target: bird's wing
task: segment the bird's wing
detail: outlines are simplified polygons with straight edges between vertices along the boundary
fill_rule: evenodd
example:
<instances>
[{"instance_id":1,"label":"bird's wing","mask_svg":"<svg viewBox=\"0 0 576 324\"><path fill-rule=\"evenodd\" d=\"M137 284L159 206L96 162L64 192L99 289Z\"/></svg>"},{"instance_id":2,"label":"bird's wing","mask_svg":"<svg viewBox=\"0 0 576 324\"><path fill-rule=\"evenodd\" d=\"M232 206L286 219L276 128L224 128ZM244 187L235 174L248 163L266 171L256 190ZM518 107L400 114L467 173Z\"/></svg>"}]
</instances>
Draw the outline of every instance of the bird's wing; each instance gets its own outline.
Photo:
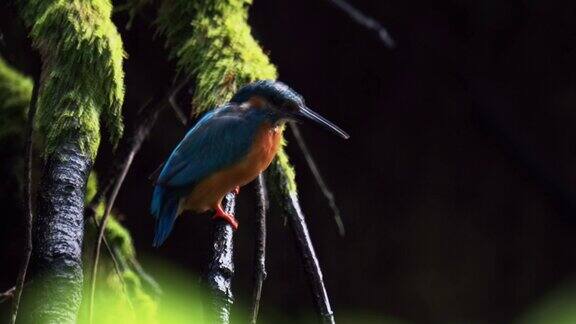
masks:
<instances>
[{"instance_id":1,"label":"bird's wing","mask_svg":"<svg viewBox=\"0 0 576 324\"><path fill-rule=\"evenodd\" d=\"M227 112L228 106L209 113L200 120L196 126L191 129L175 149L167 161L157 181L158 185L170 187L188 187L193 186L209 175L235 163L249 152L257 126L246 122L240 115Z\"/></svg>"}]
</instances>

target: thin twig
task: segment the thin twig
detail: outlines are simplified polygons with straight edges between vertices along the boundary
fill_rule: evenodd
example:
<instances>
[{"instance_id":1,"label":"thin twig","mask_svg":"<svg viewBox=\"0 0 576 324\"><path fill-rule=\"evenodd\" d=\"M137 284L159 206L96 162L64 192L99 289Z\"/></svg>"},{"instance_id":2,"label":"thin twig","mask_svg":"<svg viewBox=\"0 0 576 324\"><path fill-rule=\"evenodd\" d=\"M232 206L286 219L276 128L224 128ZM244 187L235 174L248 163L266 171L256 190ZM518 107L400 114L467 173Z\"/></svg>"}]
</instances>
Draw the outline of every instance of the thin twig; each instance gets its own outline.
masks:
<instances>
[{"instance_id":1,"label":"thin twig","mask_svg":"<svg viewBox=\"0 0 576 324\"><path fill-rule=\"evenodd\" d=\"M108 252L110 257L116 274L121 284L122 290L126 298L130 308L134 310L133 304L129 294L127 284L122 274L122 270L114 252L107 239L103 236L103 242ZM91 217L96 229L98 229L100 225L97 219L95 209L91 213Z\"/></svg>"},{"instance_id":2,"label":"thin twig","mask_svg":"<svg viewBox=\"0 0 576 324\"><path fill-rule=\"evenodd\" d=\"M12 310L10 322L12 324L16 323L16 319L18 314L19 305L32 251L32 232L33 222L32 199L32 174L33 152L33 137L34 123L37 106L37 101L40 83L38 73L34 82L32 95L29 106L26 135L25 162L25 175L26 183L24 189L24 212L26 219L26 232L25 236L26 240L25 253L24 259L17 279L16 288L12 305Z\"/></svg>"},{"instance_id":3,"label":"thin twig","mask_svg":"<svg viewBox=\"0 0 576 324\"><path fill-rule=\"evenodd\" d=\"M256 227L257 231L255 249L255 265L253 298L251 323L256 324L259 312L263 283L267 276L265 264L266 252L266 238L267 232L266 225L266 221L268 209L268 196L265 182L264 175L260 174L257 180L257 192L259 200L259 210L258 217L256 221Z\"/></svg>"},{"instance_id":4,"label":"thin twig","mask_svg":"<svg viewBox=\"0 0 576 324\"><path fill-rule=\"evenodd\" d=\"M177 101L177 98L179 93L184 86L188 83L189 79L188 77L181 82L177 84L175 82L176 85L171 92L168 98L168 101L176 116L183 125L185 125L188 123L188 119L179 105Z\"/></svg>"},{"instance_id":5,"label":"thin twig","mask_svg":"<svg viewBox=\"0 0 576 324\"><path fill-rule=\"evenodd\" d=\"M336 6L343 11L356 22L361 25L368 29L376 31L378 33L379 37L388 48L391 49L395 48L396 44L394 40L388 32L378 21L366 15L346 1L344 0L328 0Z\"/></svg>"},{"instance_id":6,"label":"thin twig","mask_svg":"<svg viewBox=\"0 0 576 324\"><path fill-rule=\"evenodd\" d=\"M4 292L0 293L0 304L1 304L6 301L13 298L14 297L14 293L16 289L16 286L15 286Z\"/></svg>"},{"instance_id":7,"label":"thin twig","mask_svg":"<svg viewBox=\"0 0 576 324\"><path fill-rule=\"evenodd\" d=\"M147 102L135 121L133 130L131 135L124 138L122 143L119 147L119 152L112 163L112 167L107 177L109 179L92 201L91 204L96 204L106 196L109 190L113 187L115 180L126 166L128 160L128 156L133 153L136 154L154 126L160 113L167 107L171 105L170 101L189 81L188 77L181 79L175 79L173 83L173 87L167 91L163 98L158 99L158 97L152 99L151 102ZM181 122L180 117L177 116ZM179 114L175 111L177 115Z\"/></svg>"},{"instance_id":8,"label":"thin twig","mask_svg":"<svg viewBox=\"0 0 576 324\"><path fill-rule=\"evenodd\" d=\"M119 153L115 161L119 161L119 163L112 163L115 167L110 178L114 183L111 195L106 201L106 208L99 228L94 251L89 299L89 323L93 323L94 299L96 287L97 273L101 247L108 219L116 198L127 174L131 166L135 156L140 149L144 140L146 139L156 121L159 114L166 106L167 102L174 92L172 90L165 98L159 101L156 105L152 105L147 109L143 110L134 130L132 135L128 137L123 146L124 150ZM178 84L177 88L181 88L185 82ZM108 247L109 252L113 255L112 250ZM106 191L108 186L105 186L103 190ZM97 194L95 198L103 196ZM118 262L114 262L116 268Z\"/></svg>"},{"instance_id":9,"label":"thin twig","mask_svg":"<svg viewBox=\"0 0 576 324\"><path fill-rule=\"evenodd\" d=\"M336 202L334 195L328 187L324 180L314 159L297 125L293 123L289 123L293 134L299 147L303 153L306 161L313 175L323 194L327 200L330 208L332 209L335 221L340 235L343 236L345 235L345 228L344 224L342 220L341 214Z\"/></svg>"},{"instance_id":10,"label":"thin twig","mask_svg":"<svg viewBox=\"0 0 576 324\"><path fill-rule=\"evenodd\" d=\"M209 319L206 323L223 324L230 324L230 310L234 300L231 285L234 273L233 252L233 239L234 231L230 225L225 221L221 219L217 219L212 222L212 230L210 250L209 252L210 256L206 276L207 284L210 294L209 303L207 306ZM235 197L234 193L227 194L222 203L227 213L234 214L235 206Z\"/></svg>"},{"instance_id":11,"label":"thin twig","mask_svg":"<svg viewBox=\"0 0 576 324\"><path fill-rule=\"evenodd\" d=\"M116 181L111 194L109 198L106 202L106 206L102 221L99 227L93 258L90 292L89 307L89 323L93 323L93 314L94 298L96 287L96 278L101 246L109 216L117 196L127 174L135 153L128 156L128 161Z\"/></svg>"},{"instance_id":12,"label":"thin twig","mask_svg":"<svg viewBox=\"0 0 576 324\"><path fill-rule=\"evenodd\" d=\"M133 271L135 271L142 280L144 286L147 290L152 292L154 295L159 296L163 294L162 288L161 287L156 280L145 271L142 266L136 258L129 258L128 261L132 267Z\"/></svg>"}]
</instances>

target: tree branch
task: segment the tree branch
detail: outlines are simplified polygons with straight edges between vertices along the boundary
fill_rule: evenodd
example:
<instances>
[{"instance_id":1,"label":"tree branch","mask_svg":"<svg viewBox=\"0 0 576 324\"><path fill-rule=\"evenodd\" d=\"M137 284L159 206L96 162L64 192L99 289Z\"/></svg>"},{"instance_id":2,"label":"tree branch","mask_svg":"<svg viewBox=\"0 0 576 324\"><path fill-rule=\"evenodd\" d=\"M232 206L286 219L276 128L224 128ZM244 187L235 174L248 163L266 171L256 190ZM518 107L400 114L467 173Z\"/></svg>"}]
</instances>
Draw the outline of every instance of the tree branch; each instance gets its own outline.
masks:
<instances>
[{"instance_id":1,"label":"tree branch","mask_svg":"<svg viewBox=\"0 0 576 324\"><path fill-rule=\"evenodd\" d=\"M111 196L106 200L106 208L100 224L94 219L95 223L98 227L98 233L95 246L93 263L91 269L91 281L89 299L89 323L92 323L93 317L94 298L96 289L97 273L101 247L103 241L105 241L106 246L112 258L116 268L118 267L117 262L114 258L114 254L104 236L105 231L112 207L135 157L154 125L160 113L167 105L176 92L180 90L187 81L185 80L175 86L174 90L170 91L161 99L156 101L152 104L145 107L139 115L132 132L129 136L124 137L119 151L112 164L113 166L109 176L110 182L94 197L93 202L89 205L98 204L100 200L105 198L107 192L113 184Z\"/></svg>"},{"instance_id":2,"label":"tree branch","mask_svg":"<svg viewBox=\"0 0 576 324\"><path fill-rule=\"evenodd\" d=\"M266 234L267 236L266 221L269 204L266 185L264 175L260 174L257 180L257 192L259 200L259 210L258 217L256 221L256 228L255 261L254 283L251 324L256 324L259 312L263 283L267 276L265 264L266 252Z\"/></svg>"},{"instance_id":3,"label":"tree branch","mask_svg":"<svg viewBox=\"0 0 576 324\"><path fill-rule=\"evenodd\" d=\"M4 292L0 293L0 304L8 300L13 298L16 288L16 286L13 287Z\"/></svg>"},{"instance_id":4,"label":"tree branch","mask_svg":"<svg viewBox=\"0 0 576 324\"><path fill-rule=\"evenodd\" d=\"M228 223L221 219L217 219L212 222L212 227L211 244L209 260L206 276L207 285L210 293L210 298L209 303L206 308L208 309L207 315L208 319L207 323L227 324L230 323L230 310L234 300L231 284L234 273L233 252L233 238L234 232L232 228ZM229 192L223 200L224 210L228 213L234 214L235 208L235 195Z\"/></svg>"},{"instance_id":5,"label":"tree branch","mask_svg":"<svg viewBox=\"0 0 576 324\"><path fill-rule=\"evenodd\" d=\"M75 323L81 299L82 283L83 279L81 254L84 226L83 212L84 204L85 186L92 163L90 157L84 154L76 143L65 143L59 147L48 157L38 192L37 213L33 225L33 243L34 249L31 256L30 271L34 280L28 281L23 297L22 310L18 319L18 323Z\"/></svg>"},{"instance_id":6,"label":"tree branch","mask_svg":"<svg viewBox=\"0 0 576 324\"><path fill-rule=\"evenodd\" d=\"M379 37L386 47L390 49L395 48L396 44L394 40L390 35L386 29L377 21L373 18L369 17L353 6L345 0L328 0L344 12L357 23L362 26L368 29L373 30L377 32Z\"/></svg>"},{"instance_id":7,"label":"tree branch","mask_svg":"<svg viewBox=\"0 0 576 324\"><path fill-rule=\"evenodd\" d=\"M290 177L278 161L272 164L270 169L266 176L271 188L274 188L274 194L283 211L287 216L295 238L297 247L301 257L318 313L323 323L335 323L334 315L331 308L329 299L323 279L322 271L313 246L303 212L300 207L297 192L287 190L285 185L289 180Z\"/></svg>"},{"instance_id":8,"label":"tree branch","mask_svg":"<svg viewBox=\"0 0 576 324\"><path fill-rule=\"evenodd\" d=\"M308 281L311 286L314 299L323 323L335 323L335 321L326 289L323 279L323 274L312 243L304 215L302 212L297 195L293 194L286 198L285 209L289 216L289 221L294 235L296 239L297 246L300 252L305 271L308 277Z\"/></svg>"},{"instance_id":9,"label":"tree branch","mask_svg":"<svg viewBox=\"0 0 576 324\"><path fill-rule=\"evenodd\" d=\"M21 2L21 17L31 31L30 36L36 49L40 52L42 59L42 75L38 100L38 133L43 139L43 154L45 163L37 196L36 213L33 224L33 250L30 261L30 278L25 286L20 314L17 322L47 324L71 324L76 323L82 295L83 277L81 253L84 231L84 209L87 180L100 143L100 124L105 124L113 144L121 137L123 126L121 110L124 98L123 48L121 38L112 21L112 3L108 0L103 0L97 5L87 2L68 3L55 1Z\"/></svg>"},{"instance_id":10,"label":"tree branch","mask_svg":"<svg viewBox=\"0 0 576 324\"><path fill-rule=\"evenodd\" d=\"M327 200L329 205L333 212L334 219L338 228L339 233L341 236L345 236L345 228L344 224L342 220L340 211L336 203L334 195L328 187L323 178L316 163L313 158L311 153L300 131L298 126L294 123L289 123L291 129L294 136L299 147L303 153L306 161L313 175L323 194Z\"/></svg>"},{"instance_id":11,"label":"tree branch","mask_svg":"<svg viewBox=\"0 0 576 324\"><path fill-rule=\"evenodd\" d=\"M34 123L37 105L39 82L39 72L34 82L32 95L29 106L27 121L25 156L25 164L24 177L26 182L24 189L24 214L26 218L26 232L25 236L26 240L24 260L23 261L17 278L16 287L13 296L12 311L10 322L12 324L16 323L20 301L24 284L26 277L32 251L33 244L32 239L33 214L32 199L32 175L33 153L33 139Z\"/></svg>"}]
</instances>

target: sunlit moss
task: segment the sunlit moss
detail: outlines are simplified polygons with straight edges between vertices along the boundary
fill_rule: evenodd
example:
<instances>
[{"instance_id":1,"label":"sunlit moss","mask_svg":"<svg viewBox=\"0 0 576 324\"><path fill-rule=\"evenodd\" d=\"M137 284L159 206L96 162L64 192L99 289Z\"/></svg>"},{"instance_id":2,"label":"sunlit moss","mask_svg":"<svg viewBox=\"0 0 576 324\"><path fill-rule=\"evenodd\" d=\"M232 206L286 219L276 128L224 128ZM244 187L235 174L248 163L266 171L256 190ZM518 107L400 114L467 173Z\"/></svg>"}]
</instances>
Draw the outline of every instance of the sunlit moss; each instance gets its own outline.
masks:
<instances>
[{"instance_id":1,"label":"sunlit moss","mask_svg":"<svg viewBox=\"0 0 576 324\"><path fill-rule=\"evenodd\" d=\"M94 158L98 149L100 138L100 121L103 120L108 128L113 143L117 142L122 133L123 127L121 109L124 98L123 48L121 39L111 19L112 6L109 0L32 0L23 2L22 15L25 22L31 30L30 34L35 47L41 52L43 63L42 81L37 104L38 108L37 123L41 134L45 141L44 154L52 153L62 142L71 140L78 143L80 147L85 153Z\"/></svg>"},{"instance_id":2,"label":"sunlit moss","mask_svg":"<svg viewBox=\"0 0 576 324\"><path fill-rule=\"evenodd\" d=\"M268 58L252 36L250 27L247 23L248 7L252 1L247 0L191 1L174 1L166 1L160 12L159 23L164 33L168 39L171 55L177 59L179 69L196 77L196 88L194 93L193 104L196 114L224 103L229 100L238 87L258 79L274 79L278 76L275 67L270 63Z\"/></svg>"}]
</instances>

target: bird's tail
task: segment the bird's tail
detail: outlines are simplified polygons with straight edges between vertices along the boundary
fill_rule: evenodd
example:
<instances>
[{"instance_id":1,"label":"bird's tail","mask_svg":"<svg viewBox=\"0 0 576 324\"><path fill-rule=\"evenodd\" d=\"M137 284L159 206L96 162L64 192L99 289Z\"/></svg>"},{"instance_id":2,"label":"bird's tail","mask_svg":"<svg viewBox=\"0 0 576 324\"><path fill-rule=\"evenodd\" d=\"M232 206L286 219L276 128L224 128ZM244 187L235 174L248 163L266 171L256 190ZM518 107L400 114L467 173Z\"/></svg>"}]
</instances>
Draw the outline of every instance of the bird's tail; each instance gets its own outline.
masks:
<instances>
[{"instance_id":1,"label":"bird's tail","mask_svg":"<svg viewBox=\"0 0 576 324\"><path fill-rule=\"evenodd\" d=\"M154 190L151 207L151 212L156 219L156 223L155 234L153 244L154 247L159 247L166 240L170 233L177 217L179 202L179 198L172 195L166 195L166 189L161 186L157 185Z\"/></svg>"}]
</instances>

